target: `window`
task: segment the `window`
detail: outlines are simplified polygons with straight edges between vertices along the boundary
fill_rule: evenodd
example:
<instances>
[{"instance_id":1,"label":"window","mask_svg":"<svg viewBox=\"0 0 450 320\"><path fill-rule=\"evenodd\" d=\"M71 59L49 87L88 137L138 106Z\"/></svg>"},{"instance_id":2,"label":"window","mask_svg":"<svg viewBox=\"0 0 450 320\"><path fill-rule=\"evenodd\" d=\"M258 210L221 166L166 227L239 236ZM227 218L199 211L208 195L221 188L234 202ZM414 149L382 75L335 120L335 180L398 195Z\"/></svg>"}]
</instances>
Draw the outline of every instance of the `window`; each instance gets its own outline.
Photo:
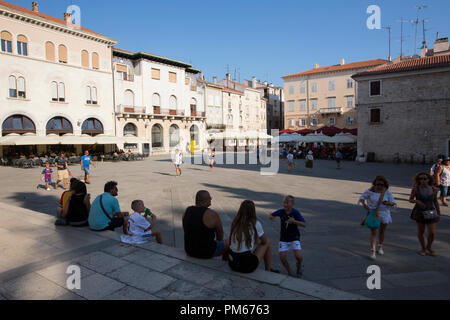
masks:
<instances>
[{"instance_id":1,"label":"window","mask_svg":"<svg viewBox=\"0 0 450 320\"><path fill-rule=\"evenodd\" d=\"M190 104L191 116L197 116L197 102L195 98L192 98Z\"/></svg>"},{"instance_id":2,"label":"window","mask_svg":"<svg viewBox=\"0 0 450 320\"><path fill-rule=\"evenodd\" d=\"M95 69L99 69L99 57L98 53L94 52L93 54L92 52L92 68Z\"/></svg>"},{"instance_id":3,"label":"window","mask_svg":"<svg viewBox=\"0 0 450 320\"><path fill-rule=\"evenodd\" d=\"M347 78L347 89L353 89L354 83L353 79L349 78L348 80Z\"/></svg>"},{"instance_id":4,"label":"window","mask_svg":"<svg viewBox=\"0 0 450 320\"><path fill-rule=\"evenodd\" d=\"M127 123L124 128L124 136L136 136L137 138L137 126L132 123Z\"/></svg>"},{"instance_id":5,"label":"window","mask_svg":"<svg viewBox=\"0 0 450 320\"><path fill-rule=\"evenodd\" d=\"M87 134L93 136L99 135L104 133L104 131L102 123L98 120L94 118L90 118L90 119L85 120L82 126L82 134Z\"/></svg>"},{"instance_id":6,"label":"window","mask_svg":"<svg viewBox=\"0 0 450 320\"><path fill-rule=\"evenodd\" d=\"M348 96L347 99L347 107L349 108L353 108L354 102L354 97L352 96Z\"/></svg>"},{"instance_id":7,"label":"window","mask_svg":"<svg viewBox=\"0 0 450 320\"><path fill-rule=\"evenodd\" d=\"M300 103L300 110L302 111L306 111L306 100L301 100Z\"/></svg>"},{"instance_id":8,"label":"window","mask_svg":"<svg viewBox=\"0 0 450 320\"><path fill-rule=\"evenodd\" d=\"M160 97L159 94L155 93L154 92L152 99L152 103L153 107L160 107L161 103L160 101Z\"/></svg>"},{"instance_id":9,"label":"window","mask_svg":"<svg viewBox=\"0 0 450 320\"><path fill-rule=\"evenodd\" d=\"M46 127L47 135L50 134L54 134L63 135L69 133L73 133L73 129L72 125L68 119L61 117L55 117L48 122Z\"/></svg>"},{"instance_id":10,"label":"window","mask_svg":"<svg viewBox=\"0 0 450 320\"><path fill-rule=\"evenodd\" d=\"M294 127L295 125L295 120L294 119L290 119L289 121L289 125L290 127Z\"/></svg>"},{"instance_id":11,"label":"window","mask_svg":"<svg viewBox=\"0 0 450 320\"><path fill-rule=\"evenodd\" d=\"M126 90L124 94L124 102L125 106L134 107L134 95L133 91L129 90Z\"/></svg>"},{"instance_id":12,"label":"window","mask_svg":"<svg viewBox=\"0 0 450 320\"><path fill-rule=\"evenodd\" d=\"M9 97L12 98L17 98L17 84L16 77L14 76L10 76L9 79Z\"/></svg>"},{"instance_id":13,"label":"window","mask_svg":"<svg viewBox=\"0 0 450 320\"><path fill-rule=\"evenodd\" d=\"M346 122L347 125L353 125L354 123L355 122L353 117L347 117Z\"/></svg>"},{"instance_id":14,"label":"window","mask_svg":"<svg viewBox=\"0 0 450 320\"><path fill-rule=\"evenodd\" d=\"M152 147L155 148L159 148L163 147L163 131L162 127L158 124L155 124L152 128Z\"/></svg>"},{"instance_id":15,"label":"window","mask_svg":"<svg viewBox=\"0 0 450 320\"><path fill-rule=\"evenodd\" d=\"M59 61L61 63L66 63L68 62L67 53L67 48L63 45L59 45L58 49Z\"/></svg>"},{"instance_id":16,"label":"window","mask_svg":"<svg viewBox=\"0 0 450 320\"><path fill-rule=\"evenodd\" d=\"M30 133L36 133L36 129L34 124L32 120L25 116L21 115L15 115L8 118L3 122L2 127L2 135L4 136L13 133L19 134Z\"/></svg>"},{"instance_id":17,"label":"window","mask_svg":"<svg viewBox=\"0 0 450 320\"><path fill-rule=\"evenodd\" d=\"M169 82L174 83L178 82L177 81L177 74L173 72L169 72Z\"/></svg>"},{"instance_id":18,"label":"window","mask_svg":"<svg viewBox=\"0 0 450 320\"><path fill-rule=\"evenodd\" d=\"M19 77L17 80L17 85L18 97L24 99L26 98L25 87L25 79L23 77Z\"/></svg>"},{"instance_id":19,"label":"window","mask_svg":"<svg viewBox=\"0 0 450 320\"><path fill-rule=\"evenodd\" d=\"M291 86L289 88L289 94L293 95L294 93L294 88L295 87Z\"/></svg>"},{"instance_id":20,"label":"window","mask_svg":"<svg viewBox=\"0 0 450 320\"><path fill-rule=\"evenodd\" d=\"M316 118L311 118L310 121L310 125L314 127L316 127L318 124L318 119Z\"/></svg>"},{"instance_id":21,"label":"window","mask_svg":"<svg viewBox=\"0 0 450 320\"><path fill-rule=\"evenodd\" d=\"M55 47L53 43L51 42L46 42L45 49L46 47L46 60L49 61L55 61Z\"/></svg>"},{"instance_id":22,"label":"window","mask_svg":"<svg viewBox=\"0 0 450 320\"><path fill-rule=\"evenodd\" d=\"M300 85L300 92L301 94L306 93L306 83L304 82L303 81Z\"/></svg>"},{"instance_id":23,"label":"window","mask_svg":"<svg viewBox=\"0 0 450 320\"><path fill-rule=\"evenodd\" d=\"M290 112L294 112L294 101L290 101L289 104L289 110Z\"/></svg>"},{"instance_id":24,"label":"window","mask_svg":"<svg viewBox=\"0 0 450 320\"><path fill-rule=\"evenodd\" d=\"M306 119L300 119L299 122L299 126L303 127L306 126Z\"/></svg>"},{"instance_id":25,"label":"window","mask_svg":"<svg viewBox=\"0 0 450 320\"><path fill-rule=\"evenodd\" d=\"M375 109L370 109L370 123L381 123L381 110L377 108L373 108Z\"/></svg>"},{"instance_id":26,"label":"window","mask_svg":"<svg viewBox=\"0 0 450 320\"><path fill-rule=\"evenodd\" d=\"M334 91L335 89L335 82L334 80L330 80L329 83L329 91Z\"/></svg>"},{"instance_id":27,"label":"window","mask_svg":"<svg viewBox=\"0 0 450 320\"><path fill-rule=\"evenodd\" d=\"M370 84L370 96L380 96L381 94L381 81L379 80L375 81L371 81Z\"/></svg>"},{"instance_id":28,"label":"window","mask_svg":"<svg viewBox=\"0 0 450 320\"><path fill-rule=\"evenodd\" d=\"M160 70L158 69L153 68L152 67L151 72L152 79L156 80L160 80Z\"/></svg>"},{"instance_id":29,"label":"window","mask_svg":"<svg viewBox=\"0 0 450 320\"><path fill-rule=\"evenodd\" d=\"M170 96L169 103L169 109L174 110L178 109L177 108L177 98L174 96Z\"/></svg>"},{"instance_id":30,"label":"window","mask_svg":"<svg viewBox=\"0 0 450 320\"><path fill-rule=\"evenodd\" d=\"M57 102L65 102L65 86L63 82L58 83L54 81L54 82L51 83L52 97L52 101Z\"/></svg>"},{"instance_id":31,"label":"window","mask_svg":"<svg viewBox=\"0 0 450 320\"><path fill-rule=\"evenodd\" d=\"M318 100L316 99L312 99L311 102L311 110L317 110L318 106Z\"/></svg>"},{"instance_id":32,"label":"window","mask_svg":"<svg viewBox=\"0 0 450 320\"><path fill-rule=\"evenodd\" d=\"M172 125L169 130L170 147L173 148L175 147L179 144L180 140L180 131L178 126L174 125Z\"/></svg>"},{"instance_id":33,"label":"window","mask_svg":"<svg viewBox=\"0 0 450 320\"><path fill-rule=\"evenodd\" d=\"M17 39L17 51L18 55L28 56L28 46L27 48L28 43L27 39L25 36L21 35L19 35Z\"/></svg>"},{"instance_id":34,"label":"window","mask_svg":"<svg viewBox=\"0 0 450 320\"><path fill-rule=\"evenodd\" d=\"M311 91L314 93L318 92L318 84L315 82L314 81L311 85Z\"/></svg>"},{"instance_id":35,"label":"window","mask_svg":"<svg viewBox=\"0 0 450 320\"><path fill-rule=\"evenodd\" d=\"M87 104L92 104L96 105L98 103L97 100L97 89L98 88L94 87L87 86L86 89L87 89L86 94L87 94L86 98Z\"/></svg>"},{"instance_id":36,"label":"window","mask_svg":"<svg viewBox=\"0 0 450 320\"><path fill-rule=\"evenodd\" d=\"M328 126L335 126L336 124L336 118L332 117L331 116L328 120Z\"/></svg>"},{"instance_id":37,"label":"window","mask_svg":"<svg viewBox=\"0 0 450 320\"><path fill-rule=\"evenodd\" d=\"M81 63L82 67L89 68L89 55L88 51L84 50L81 53Z\"/></svg>"},{"instance_id":38,"label":"window","mask_svg":"<svg viewBox=\"0 0 450 320\"><path fill-rule=\"evenodd\" d=\"M328 98L328 108L335 108L336 106L336 98Z\"/></svg>"},{"instance_id":39,"label":"window","mask_svg":"<svg viewBox=\"0 0 450 320\"><path fill-rule=\"evenodd\" d=\"M185 80L185 84L188 85L190 84L190 78L186 77Z\"/></svg>"},{"instance_id":40,"label":"window","mask_svg":"<svg viewBox=\"0 0 450 320\"><path fill-rule=\"evenodd\" d=\"M12 36L9 32L5 31L2 31L1 34L1 48L2 52L5 52L12 53Z\"/></svg>"}]
</instances>

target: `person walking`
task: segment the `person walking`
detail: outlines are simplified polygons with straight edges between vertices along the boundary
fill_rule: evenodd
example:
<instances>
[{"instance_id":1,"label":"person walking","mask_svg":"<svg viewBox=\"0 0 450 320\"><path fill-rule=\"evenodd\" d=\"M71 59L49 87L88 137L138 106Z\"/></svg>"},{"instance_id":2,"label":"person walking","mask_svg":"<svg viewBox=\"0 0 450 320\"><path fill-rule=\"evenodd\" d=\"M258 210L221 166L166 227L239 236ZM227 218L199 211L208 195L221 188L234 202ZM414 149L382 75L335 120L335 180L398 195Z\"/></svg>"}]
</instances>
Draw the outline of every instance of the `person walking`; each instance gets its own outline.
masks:
<instances>
[{"instance_id":1,"label":"person walking","mask_svg":"<svg viewBox=\"0 0 450 320\"><path fill-rule=\"evenodd\" d=\"M261 224L257 219L255 205L253 201L247 200L242 202L238 212L232 223L229 240L230 246L230 255L229 266L234 271L244 273L253 273L264 259L265 271L277 272L271 268L272 255L270 242L265 234Z\"/></svg>"},{"instance_id":2,"label":"person walking","mask_svg":"<svg viewBox=\"0 0 450 320\"><path fill-rule=\"evenodd\" d=\"M209 152L208 156L210 171L213 171L215 159L215 154L214 150L210 149Z\"/></svg>"},{"instance_id":3,"label":"person walking","mask_svg":"<svg viewBox=\"0 0 450 320\"><path fill-rule=\"evenodd\" d=\"M61 153L59 157L55 163L56 168L57 166L58 174L58 178L55 185L55 189L59 188L58 187L59 182L63 181L64 189L65 190L67 190L67 181L69 178L69 167L67 158L65 158L64 153Z\"/></svg>"},{"instance_id":4,"label":"person walking","mask_svg":"<svg viewBox=\"0 0 450 320\"><path fill-rule=\"evenodd\" d=\"M292 170L292 167L296 166L295 165L294 159L294 155L292 151L293 150L290 150L288 155L287 155L288 171L289 172L293 171Z\"/></svg>"},{"instance_id":5,"label":"person walking","mask_svg":"<svg viewBox=\"0 0 450 320\"><path fill-rule=\"evenodd\" d=\"M311 170L312 172L314 164L314 160L313 151L309 151L305 158L305 167Z\"/></svg>"},{"instance_id":6,"label":"person walking","mask_svg":"<svg viewBox=\"0 0 450 320\"><path fill-rule=\"evenodd\" d=\"M392 223L392 221L390 209L396 205L396 203L392 193L389 189L389 182L384 176L377 176L372 183L372 187L366 190L361 196L358 203L361 203L367 212L366 218L363 220L362 224L368 227L371 231L371 239L370 239L372 254L370 257L372 260L376 260L376 252L380 255L384 255L383 245L387 226ZM378 236L378 251L377 248L377 234Z\"/></svg>"},{"instance_id":7,"label":"person walking","mask_svg":"<svg viewBox=\"0 0 450 320\"><path fill-rule=\"evenodd\" d=\"M183 156L180 150L178 149L176 149L175 154L173 160L176 170L176 177L181 176L182 173L181 168L183 161Z\"/></svg>"},{"instance_id":8,"label":"person walking","mask_svg":"<svg viewBox=\"0 0 450 320\"><path fill-rule=\"evenodd\" d=\"M432 249L432 245L435 238L436 230L436 226L439 221L441 214L436 190L433 190L434 180L432 176L425 172L423 172L416 175L414 179L414 183L409 202L416 204L411 214L411 219L416 220L418 233L418 239L421 246L421 251L419 251L420 256L424 256L428 253L432 256L437 256L437 253ZM428 228L427 244L425 246L425 240L424 235L426 227Z\"/></svg>"},{"instance_id":9,"label":"person walking","mask_svg":"<svg viewBox=\"0 0 450 320\"><path fill-rule=\"evenodd\" d=\"M444 159L443 158L442 164L437 168L436 177L436 181L437 185L440 189L440 198L443 206L448 207L447 200L447 196L450 195L450 158L448 157Z\"/></svg>"},{"instance_id":10,"label":"person walking","mask_svg":"<svg viewBox=\"0 0 450 320\"><path fill-rule=\"evenodd\" d=\"M340 150L337 150L335 154L335 158L337 163L337 169L341 169L341 162L343 159L343 155Z\"/></svg>"},{"instance_id":11,"label":"person walking","mask_svg":"<svg viewBox=\"0 0 450 320\"><path fill-rule=\"evenodd\" d=\"M95 169L95 167L96 167L89 154L89 152L90 151L86 150L83 157L81 159L81 170L84 171L85 180L83 181L87 184L90 184L89 176L90 174L90 165L93 165Z\"/></svg>"}]
</instances>

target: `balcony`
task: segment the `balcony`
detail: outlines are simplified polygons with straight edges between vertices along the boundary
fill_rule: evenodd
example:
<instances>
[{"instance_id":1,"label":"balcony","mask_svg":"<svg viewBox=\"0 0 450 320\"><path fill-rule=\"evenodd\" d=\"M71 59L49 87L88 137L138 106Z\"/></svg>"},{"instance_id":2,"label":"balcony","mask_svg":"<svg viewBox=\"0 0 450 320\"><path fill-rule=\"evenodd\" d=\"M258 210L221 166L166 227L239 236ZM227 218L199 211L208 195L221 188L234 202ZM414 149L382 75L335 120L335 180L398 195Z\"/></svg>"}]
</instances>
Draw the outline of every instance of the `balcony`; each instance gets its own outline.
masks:
<instances>
[{"instance_id":1,"label":"balcony","mask_svg":"<svg viewBox=\"0 0 450 320\"><path fill-rule=\"evenodd\" d=\"M146 110L147 109L144 105L144 107L139 106L135 106L119 105L116 109L116 113L123 114L135 114L142 115L147 113Z\"/></svg>"},{"instance_id":2,"label":"balcony","mask_svg":"<svg viewBox=\"0 0 450 320\"><path fill-rule=\"evenodd\" d=\"M336 108L320 108L320 114L324 115L329 114L342 114L343 112L343 108L338 108L334 107Z\"/></svg>"}]
</instances>

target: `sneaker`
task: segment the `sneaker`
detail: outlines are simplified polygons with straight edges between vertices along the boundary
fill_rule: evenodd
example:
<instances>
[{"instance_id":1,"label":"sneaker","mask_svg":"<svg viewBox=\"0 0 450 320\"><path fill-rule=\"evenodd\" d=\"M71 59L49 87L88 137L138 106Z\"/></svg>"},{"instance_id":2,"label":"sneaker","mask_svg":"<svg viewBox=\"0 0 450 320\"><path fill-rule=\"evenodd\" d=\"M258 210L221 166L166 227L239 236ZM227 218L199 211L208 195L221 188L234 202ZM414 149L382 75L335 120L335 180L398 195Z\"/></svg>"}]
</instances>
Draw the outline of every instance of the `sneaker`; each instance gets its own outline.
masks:
<instances>
[{"instance_id":1,"label":"sneaker","mask_svg":"<svg viewBox=\"0 0 450 320\"><path fill-rule=\"evenodd\" d=\"M371 260L376 260L376 255L377 254L373 253L372 254L370 257Z\"/></svg>"},{"instance_id":2,"label":"sneaker","mask_svg":"<svg viewBox=\"0 0 450 320\"><path fill-rule=\"evenodd\" d=\"M52 189L48 188L45 190L49 191Z\"/></svg>"},{"instance_id":3,"label":"sneaker","mask_svg":"<svg viewBox=\"0 0 450 320\"><path fill-rule=\"evenodd\" d=\"M379 247L378 252L379 255L384 255L384 251L382 247Z\"/></svg>"}]
</instances>

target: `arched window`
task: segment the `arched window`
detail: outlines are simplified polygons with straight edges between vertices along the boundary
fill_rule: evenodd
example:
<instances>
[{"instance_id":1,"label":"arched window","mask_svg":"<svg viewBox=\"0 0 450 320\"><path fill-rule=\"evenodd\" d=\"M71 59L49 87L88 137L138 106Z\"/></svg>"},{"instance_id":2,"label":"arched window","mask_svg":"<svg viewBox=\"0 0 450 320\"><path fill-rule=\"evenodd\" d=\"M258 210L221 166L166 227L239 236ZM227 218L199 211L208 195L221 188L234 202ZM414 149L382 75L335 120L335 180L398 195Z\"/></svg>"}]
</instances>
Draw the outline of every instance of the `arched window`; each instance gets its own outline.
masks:
<instances>
[{"instance_id":1,"label":"arched window","mask_svg":"<svg viewBox=\"0 0 450 320\"><path fill-rule=\"evenodd\" d=\"M82 126L82 134L87 134L93 136L99 135L104 133L104 131L102 123L98 120L94 118L90 118L90 119L85 120Z\"/></svg>"},{"instance_id":2,"label":"arched window","mask_svg":"<svg viewBox=\"0 0 450 320\"><path fill-rule=\"evenodd\" d=\"M2 31L0 35L1 41L1 48L2 52L5 52L12 53L12 34L6 31Z\"/></svg>"},{"instance_id":3,"label":"arched window","mask_svg":"<svg viewBox=\"0 0 450 320\"><path fill-rule=\"evenodd\" d=\"M15 76L10 76L9 79L9 97L12 98L17 98L17 81Z\"/></svg>"},{"instance_id":4,"label":"arched window","mask_svg":"<svg viewBox=\"0 0 450 320\"><path fill-rule=\"evenodd\" d=\"M17 78L14 76L10 76L9 79L9 97L12 98L19 98L24 99L26 98L25 85L25 80L22 76Z\"/></svg>"},{"instance_id":5,"label":"arched window","mask_svg":"<svg viewBox=\"0 0 450 320\"><path fill-rule=\"evenodd\" d=\"M195 98L192 98L190 104L191 116L197 116L197 102Z\"/></svg>"},{"instance_id":6,"label":"arched window","mask_svg":"<svg viewBox=\"0 0 450 320\"><path fill-rule=\"evenodd\" d=\"M28 41L26 37L22 35L19 35L17 38L17 51L18 55L28 56Z\"/></svg>"},{"instance_id":7,"label":"arched window","mask_svg":"<svg viewBox=\"0 0 450 320\"><path fill-rule=\"evenodd\" d=\"M54 118L53 118L47 123L46 130L47 135L50 134L65 135L63 134L73 133L73 129L72 125L69 120L63 117L56 117Z\"/></svg>"},{"instance_id":8,"label":"arched window","mask_svg":"<svg viewBox=\"0 0 450 320\"><path fill-rule=\"evenodd\" d=\"M98 104L97 95L97 88L95 87L87 86L86 89L86 103L89 104L94 104L94 105Z\"/></svg>"},{"instance_id":9,"label":"arched window","mask_svg":"<svg viewBox=\"0 0 450 320\"><path fill-rule=\"evenodd\" d=\"M154 114L161 114L161 108L160 110L161 102L160 95L156 93L154 93L152 97L152 101L153 111Z\"/></svg>"},{"instance_id":10,"label":"arched window","mask_svg":"<svg viewBox=\"0 0 450 320\"><path fill-rule=\"evenodd\" d=\"M133 124L131 123L129 123L125 125L124 130L124 136L130 135L138 137L137 131L137 127Z\"/></svg>"},{"instance_id":11,"label":"arched window","mask_svg":"<svg viewBox=\"0 0 450 320\"><path fill-rule=\"evenodd\" d=\"M180 140L180 134L179 127L175 125L172 125L170 128L170 133L169 131L170 137L170 146L171 148L175 147L179 144Z\"/></svg>"},{"instance_id":12,"label":"arched window","mask_svg":"<svg viewBox=\"0 0 450 320\"><path fill-rule=\"evenodd\" d=\"M46 51L46 60L51 61L55 61L55 47L53 43L48 41L45 45Z\"/></svg>"},{"instance_id":13,"label":"arched window","mask_svg":"<svg viewBox=\"0 0 450 320\"><path fill-rule=\"evenodd\" d=\"M95 69L99 69L99 57L98 53L94 52L93 54L92 52L92 68Z\"/></svg>"},{"instance_id":14,"label":"arched window","mask_svg":"<svg viewBox=\"0 0 450 320\"><path fill-rule=\"evenodd\" d=\"M68 59L67 48L63 45L59 45L58 50L59 62L62 63L68 63Z\"/></svg>"},{"instance_id":15,"label":"arched window","mask_svg":"<svg viewBox=\"0 0 450 320\"><path fill-rule=\"evenodd\" d=\"M195 141L195 145L199 145L199 130L197 126L196 125L192 125L190 129L190 137L191 141Z\"/></svg>"},{"instance_id":16,"label":"arched window","mask_svg":"<svg viewBox=\"0 0 450 320\"><path fill-rule=\"evenodd\" d=\"M65 102L65 86L63 82L58 83L55 81L51 83L52 99L52 101L57 102Z\"/></svg>"},{"instance_id":17,"label":"arched window","mask_svg":"<svg viewBox=\"0 0 450 320\"><path fill-rule=\"evenodd\" d=\"M177 108L177 99L174 95L170 96L169 103L169 108L172 110L176 110Z\"/></svg>"},{"instance_id":18,"label":"arched window","mask_svg":"<svg viewBox=\"0 0 450 320\"><path fill-rule=\"evenodd\" d=\"M89 55L88 51L84 50L81 53L81 63L82 67L89 68Z\"/></svg>"},{"instance_id":19,"label":"arched window","mask_svg":"<svg viewBox=\"0 0 450 320\"><path fill-rule=\"evenodd\" d=\"M152 147L155 148L159 148L163 147L163 131L162 127L158 124L155 124L152 128Z\"/></svg>"},{"instance_id":20,"label":"arched window","mask_svg":"<svg viewBox=\"0 0 450 320\"><path fill-rule=\"evenodd\" d=\"M21 115L15 115L8 118L3 122L2 127L2 135L4 136L13 133L19 134L32 133L36 133L36 129L34 124L32 120L29 118L25 116Z\"/></svg>"},{"instance_id":21,"label":"arched window","mask_svg":"<svg viewBox=\"0 0 450 320\"><path fill-rule=\"evenodd\" d=\"M124 94L124 105L128 107L134 107L134 95L133 91L129 90L126 90Z\"/></svg>"}]
</instances>

